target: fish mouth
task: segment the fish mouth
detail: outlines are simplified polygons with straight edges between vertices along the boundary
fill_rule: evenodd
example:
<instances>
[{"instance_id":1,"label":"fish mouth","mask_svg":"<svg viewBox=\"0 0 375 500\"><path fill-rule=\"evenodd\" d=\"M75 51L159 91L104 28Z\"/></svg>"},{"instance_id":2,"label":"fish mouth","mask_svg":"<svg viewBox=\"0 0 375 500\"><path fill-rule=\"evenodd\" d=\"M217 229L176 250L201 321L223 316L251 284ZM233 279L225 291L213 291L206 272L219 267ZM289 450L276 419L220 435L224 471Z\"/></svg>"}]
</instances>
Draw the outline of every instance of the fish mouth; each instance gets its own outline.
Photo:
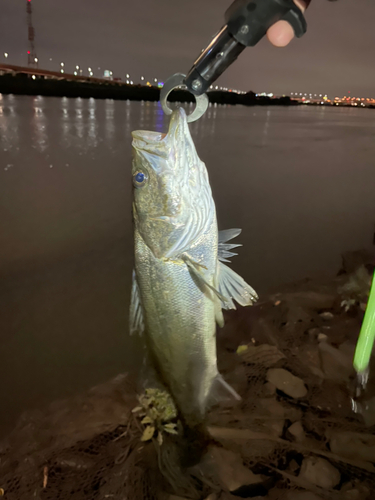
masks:
<instances>
[{"instance_id":1,"label":"fish mouth","mask_svg":"<svg viewBox=\"0 0 375 500\"><path fill-rule=\"evenodd\" d=\"M134 140L138 140L142 141L146 143L151 143L160 142L165 138L167 134L158 132L141 130L137 130L132 132L132 136Z\"/></svg>"},{"instance_id":2,"label":"fish mouth","mask_svg":"<svg viewBox=\"0 0 375 500\"><path fill-rule=\"evenodd\" d=\"M166 153L170 140L176 139L183 130L184 132L184 127L188 127L185 110L182 108L178 108L172 113L168 129L168 133L154 132L155 131L137 130L132 132L133 146L137 149L153 153L162 156Z\"/></svg>"}]
</instances>

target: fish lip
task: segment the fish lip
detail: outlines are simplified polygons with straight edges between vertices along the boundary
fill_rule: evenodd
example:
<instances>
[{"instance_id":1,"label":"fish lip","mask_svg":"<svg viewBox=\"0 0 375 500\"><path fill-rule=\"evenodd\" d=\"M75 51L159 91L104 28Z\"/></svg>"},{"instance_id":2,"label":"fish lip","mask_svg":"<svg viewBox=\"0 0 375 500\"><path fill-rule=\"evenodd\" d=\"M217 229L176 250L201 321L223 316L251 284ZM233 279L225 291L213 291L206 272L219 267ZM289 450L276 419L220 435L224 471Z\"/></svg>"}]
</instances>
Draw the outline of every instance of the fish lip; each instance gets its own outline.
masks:
<instances>
[{"instance_id":1,"label":"fish lip","mask_svg":"<svg viewBox=\"0 0 375 500\"><path fill-rule=\"evenodd\" d=\"M161 142L166 138L167 134L159 132L143 130L136 130L131 133L133 139L137 141L137 140L141 141L145 143L156 143Z\"/></svg>"},{"instance_id":2,"label":"fish lip","mask_svg":"<svg viewBox=\"0 0 375 500\"><path fill-rule=\"evenodd\" d=\"M183 124L186 120L186 113L183 108L179 108L172 114L167 133L163 133L159 132L143 130L136 130L131 133L133 140L133 145L136 149L143 150L148 150L148 148L154 146L158 144L166 144L171 137L174 137L179 130L179 125ZM154 155L158 152L153 151Z\"/></svg>"}]
</instances>

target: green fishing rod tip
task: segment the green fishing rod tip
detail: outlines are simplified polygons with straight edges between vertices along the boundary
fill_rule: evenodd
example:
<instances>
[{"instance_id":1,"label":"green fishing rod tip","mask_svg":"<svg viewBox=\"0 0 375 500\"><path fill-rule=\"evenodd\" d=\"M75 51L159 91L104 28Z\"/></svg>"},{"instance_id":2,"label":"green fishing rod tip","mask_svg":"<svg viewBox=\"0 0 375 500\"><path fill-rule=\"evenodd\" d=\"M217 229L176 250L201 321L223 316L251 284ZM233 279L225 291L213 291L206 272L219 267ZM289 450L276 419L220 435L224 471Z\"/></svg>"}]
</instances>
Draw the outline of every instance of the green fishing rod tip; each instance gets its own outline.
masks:
<instances>
[{"instance_id":1,"label":"green fishing rod tip","mask_svg":"<svg viewBox=\"0 0 375 500\"><path fill-rule=\"evenodd\" d=\"M365 314L361 329L357 343L353 363L354 368L358 374L367 371L369 366L370 361L375 339L375 292L374 279L373 279Z\"/></svg>"}]
</instances>

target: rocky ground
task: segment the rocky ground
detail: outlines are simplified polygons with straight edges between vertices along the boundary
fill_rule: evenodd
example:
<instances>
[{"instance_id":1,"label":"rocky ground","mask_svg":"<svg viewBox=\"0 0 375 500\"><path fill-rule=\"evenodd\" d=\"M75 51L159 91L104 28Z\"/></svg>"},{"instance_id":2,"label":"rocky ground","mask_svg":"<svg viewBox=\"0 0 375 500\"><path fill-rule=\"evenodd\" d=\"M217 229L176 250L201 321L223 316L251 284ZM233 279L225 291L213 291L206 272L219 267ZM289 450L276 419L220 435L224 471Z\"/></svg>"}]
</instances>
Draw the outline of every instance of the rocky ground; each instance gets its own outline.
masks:
<instances>
[{"instance_id":1,"label":"rocky ground","mask_svg":"<svg viewBox=\"0 0 375 500\"><path fill-rule=\"evenodd\" d=\"M151 433L147 442L140 441L146 427L132 411L137 404L136 392L128 376L122 375L82 396L53 404L45 411L25 414L9 437L0 446L0 494L9 499L99 499L112 498L121 500L156 499L181 500L185 498L224 500L239 498L261 498L271 500L315 500L324 499L363 500L370 499L375 488L375 370L371 371L368 386L359 399L354 399L356 378L352 368L352 359L365 308L375 260L375 256L366 252L355 252L344 256L342 270L336 278L326 283L315 283L309 280L292 284L261 298L256 306L227 314L225 328L218 332L218 355L220 371L242 398L237 404L229 401L213 407L209 415L209 431L215 443L208 450L200 464L189 471L186 484L173 493L169 482L175 471L165 469L168 438L160 445ZM174 484L182 479L176 474Z\"/></svg>"}]
</instances>

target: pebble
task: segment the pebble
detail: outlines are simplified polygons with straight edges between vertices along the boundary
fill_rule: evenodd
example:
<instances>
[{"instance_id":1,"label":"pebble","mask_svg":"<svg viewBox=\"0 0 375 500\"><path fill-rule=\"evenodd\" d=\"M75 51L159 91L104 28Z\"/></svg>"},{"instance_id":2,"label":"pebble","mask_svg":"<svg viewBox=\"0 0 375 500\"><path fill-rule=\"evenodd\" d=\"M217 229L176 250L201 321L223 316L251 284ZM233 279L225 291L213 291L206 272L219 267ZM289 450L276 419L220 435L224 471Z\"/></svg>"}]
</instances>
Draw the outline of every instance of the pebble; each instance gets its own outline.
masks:
<instances>
[{"instance_id":1,"label":"pebble","mask_svg":"<svg viewBox=\"0 0 375 500\"><path fill-rule=\"evenodd\" d=\"M297 442L301 442L305 440L306 436L301 422L299 421L298 421L294 423L288 428L288 431L293 437Z\"/></svg>"},{"instance_id":2,"label":"pebble","mask_svg":"<svg viewBox=\"0 0 375 500\"><path fill-rule=\"evenodd\" d=\"M305 385L303 380L295 376L287 370L279 368L275 368L273 369L269 369L267 373L267 381L275 385L276 388L293 398L301 398L307 395L307 389Z\"/></svg>"},{"instance_id":3,"label":"pebble","mask_svg":"<svg viewBox=\"0 0 375 500\"><path fill-rule=\"evenodd\" d=\"M320 317L324 320L331 320L335 317L334 316L331 312L327 311L326 312L322 312L320 315Z\"/></svg>"},{"instance_id":4,"label":"pebble","mask_svg":"<svg viewBox=\"0 0 375 500\"><path fill-rule=\"evenodd\" d=\"M306 457L302 463L300 473L298 477L322 488L328 489L332 489L340 483L341 477L340 473L331 463L324 459L319 457Z\"/></svg>"},{"instance_id":5,"label":"pebble","mask_svg":"<svg viewBox=\"0 0 375 500\"><path fill-rule=\"evenodd\" d=\"M311 339L313 339L317 338L320 333L320 332L319 328L315 328L317 327L313 328L309 328L311 329L307 330L307 333Z\"/></svg>"},{"instance_id":6,"label":"pebble","mask_svg":"<svg viewBox=\"0 0 375 500\"><path fill-rule=\"evenodd\" d=\"M271 396L275 395L276 391L276 386L273 384L269 382L266 382L263 387L263 394L266 396Z\"/></svg>"},{"instance_id":7,"label":"pebble","mask_svg":"<svg viewBox=\"0 0 375 500\"><path fill-rule=\"evenodd\" d=\"M327 341L328 337L326 334L320 333L319 333L317 337L318 342L320 342Z\"/></svg>"},{"instance_id":8,"label":"pebble","mask_svg":"<svg viewBox=\"0 0 375 500\"><path fill-rule=\"evenodd\" d=\"M213 478L220 481L222 488L227 491L233 492L245 486L260 484L264 482L263 476L255 474L249 469L244 466L241 455L225 449L216 447L212 447L204 458L200 467L206 468L213 472Z\"/></svg>"}]
</instances>

